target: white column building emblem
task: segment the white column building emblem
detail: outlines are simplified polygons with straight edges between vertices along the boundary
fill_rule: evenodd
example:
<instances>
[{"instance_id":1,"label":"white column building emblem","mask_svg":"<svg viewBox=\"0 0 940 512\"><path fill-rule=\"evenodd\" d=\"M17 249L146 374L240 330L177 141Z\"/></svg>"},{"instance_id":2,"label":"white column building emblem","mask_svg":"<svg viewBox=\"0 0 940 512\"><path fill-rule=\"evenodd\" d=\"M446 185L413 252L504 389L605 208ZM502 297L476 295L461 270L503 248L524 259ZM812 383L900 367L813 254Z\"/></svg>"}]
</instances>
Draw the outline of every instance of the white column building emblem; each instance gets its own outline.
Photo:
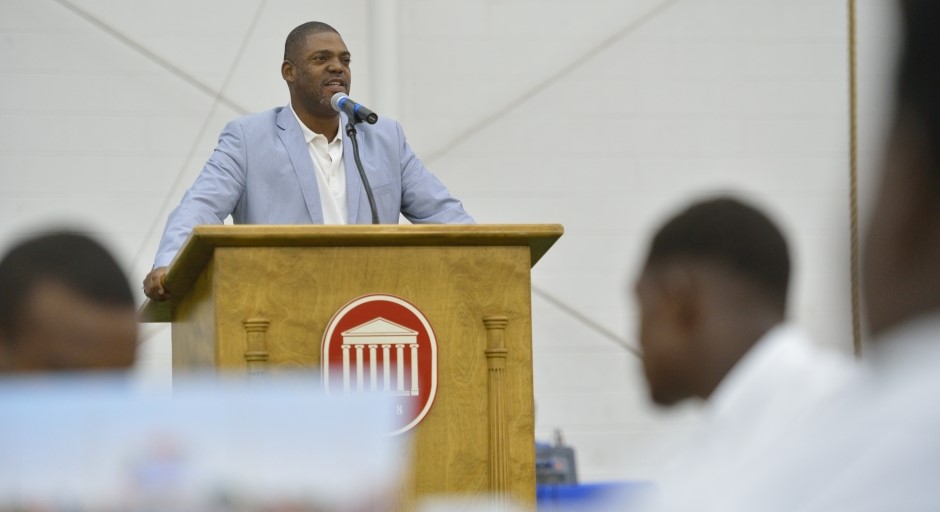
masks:
<instances>
[{"instance_id":1,"label":"white column building emblem","mask_svg":"<svg viewBox=\"0 0 940 512\"><path fill-rule=\"evenodd\" d=\"M351 382L355 382L357 391L365 389L364 382L368 371L369 389L377 389L379 382L383 384L382 390L396 395L407 396L418 396L420 391L418 354L419 356L418 332L390 321L382 317L378 317L341 333L343 354L343 375L344 389L348 391ZM377 359L378 348L381 348L382 360L381 369ZM390 365L390 357L394 352L397 364ZM350 360L353 353L356 360L354 366ZM377 379L380 369L383 378ZM406 377L410 382L405 386ZM393 379L392 370L395 374Z\"/></svg>"}]
</instances>

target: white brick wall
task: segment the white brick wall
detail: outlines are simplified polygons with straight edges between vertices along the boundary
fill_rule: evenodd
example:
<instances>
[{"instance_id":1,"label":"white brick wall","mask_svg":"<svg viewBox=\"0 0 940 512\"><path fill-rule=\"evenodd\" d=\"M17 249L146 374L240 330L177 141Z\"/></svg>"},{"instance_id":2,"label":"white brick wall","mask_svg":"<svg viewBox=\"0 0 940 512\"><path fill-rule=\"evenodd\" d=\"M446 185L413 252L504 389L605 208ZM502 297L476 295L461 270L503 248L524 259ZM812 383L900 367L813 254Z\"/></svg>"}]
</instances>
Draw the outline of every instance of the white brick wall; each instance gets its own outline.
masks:
<instances>
[{"instance_id":1,"label":"white brick wall","mask_svg":"<svg viewBox=\"0 0 940 512\"><path fill-rule=\"evenodd\" d=\"M396 10L367 1L2 0L0 10L0 244L6 246L14 237L61 221L88 226L115 250L137 283L148 270L164 220L211 151L222 124L238 114L69 8L70 4L246 110L259 111L288 101L278 72L284 36L292 27L311 18L326 21L339 28L354 55L353 95L379 112L395 112L415 149L481 222L563 223L568 233L533 271L533 284L634 343L634 317L630 286L652 228L675 209L702 192L736 191L764 205L789 234L796 264L791 313L820 341L848 350L851 340L848 282L848 110L846 6L844 0L585 0L581 2L521 0L394 0ZM577 449L582 479L644 478L661 445L695 426L694 406L667 413L649 407L638 359L537 296L533 298L537 435L546 439L558 427ZM893 39L891 9L882 0L859 0L859 26L863 192L868 193L878 157ZM147 326L139 367L142 380L159 384L169 379L167 330ZM376 63L373 48L384 48L368 28L401 22L380 37L397 38Z\"/></svg>"}]
</instances>

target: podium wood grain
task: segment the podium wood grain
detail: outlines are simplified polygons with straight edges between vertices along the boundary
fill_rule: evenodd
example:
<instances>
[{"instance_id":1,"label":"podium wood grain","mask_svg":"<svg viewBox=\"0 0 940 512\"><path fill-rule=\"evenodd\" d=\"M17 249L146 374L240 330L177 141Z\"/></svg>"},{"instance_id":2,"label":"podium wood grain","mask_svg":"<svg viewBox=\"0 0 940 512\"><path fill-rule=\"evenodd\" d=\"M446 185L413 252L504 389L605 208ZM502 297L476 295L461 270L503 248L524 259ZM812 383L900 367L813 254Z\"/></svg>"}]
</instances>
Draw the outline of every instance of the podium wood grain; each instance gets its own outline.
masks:
<instances>
[{"instance_id":1,"label":"podium wood grain","mask_svg":"<svg viewBox=\"0 0 940 512\"><path fill-rule=\"evenodd\" d=\"M424 313L435 333L438 345L438 390L432 409L413 432L414 460L404 495L505 493L507 498L533 507L535 502L534 431L532 368L530 267L561 234L561 226L307 226L305 226L230 226L198 228L168 273L167 288L175 295L171 303L144 305L142 317L149 320L173 318L173 372L203 367L242 374L248 371L245 320L269 320L264 336L269 373L299 368L319 368L322 336L332 316L353 298L378 292L403 297ZM493 468L487 330L483 318L504 317L505 368L500 373L504 468ZM493 476L502 473L506 489L495 489Z\"/></svg>"}]
</instances>

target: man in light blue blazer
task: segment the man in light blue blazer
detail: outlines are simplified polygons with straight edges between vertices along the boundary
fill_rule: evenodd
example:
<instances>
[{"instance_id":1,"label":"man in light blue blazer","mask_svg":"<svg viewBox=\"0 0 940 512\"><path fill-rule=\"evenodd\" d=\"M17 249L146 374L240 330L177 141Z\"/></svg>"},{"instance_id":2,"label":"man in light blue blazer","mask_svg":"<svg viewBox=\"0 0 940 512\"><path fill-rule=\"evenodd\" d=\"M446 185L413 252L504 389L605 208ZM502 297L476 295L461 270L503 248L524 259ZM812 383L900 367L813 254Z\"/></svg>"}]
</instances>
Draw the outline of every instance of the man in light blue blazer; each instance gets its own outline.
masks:
<instances>
[{"instance_id":1,"label":"man in light blue blazer","mask_svg":"<svg viewBox=\"0 0 940 512\"><path fill-rule=\"evenodd\" d=\"M355 161L351 141L344 132L348 117L335 111L329 102L336 93L348 94L351 80L350 54L337 30L321 22L311 22L296 27L287 37L282 73L290 92L291 104L265 112L244 116L228 123L220 135L219 144L180 204L168 218L152 270L144 280L144 293L153 300L167 300L171 294L162 286L167 267L195 226L202 224L221 224L230 214L236 224L371 224L372 214ZM356 126L362 164L373 192L379 223L397 223L400 213L414 223L474 223L472 218L434 175L429 172L408 145L401 127L396 121L382 118L375 125L363 124Z\"/></svg>"}]
</instances>

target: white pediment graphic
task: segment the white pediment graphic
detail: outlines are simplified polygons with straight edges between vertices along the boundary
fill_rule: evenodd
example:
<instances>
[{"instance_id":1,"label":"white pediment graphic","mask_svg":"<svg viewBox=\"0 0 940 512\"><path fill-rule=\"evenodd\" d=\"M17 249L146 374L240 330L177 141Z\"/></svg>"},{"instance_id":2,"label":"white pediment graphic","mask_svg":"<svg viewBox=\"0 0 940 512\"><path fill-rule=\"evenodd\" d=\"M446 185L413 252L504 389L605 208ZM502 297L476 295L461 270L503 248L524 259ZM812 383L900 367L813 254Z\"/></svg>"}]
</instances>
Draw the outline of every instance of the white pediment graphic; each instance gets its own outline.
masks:
<instances>
[{"instance_id":1,"label":"white pediment graphic","mask_svg":"<svg viewBox=\"0 0 940 512\"><path fill-rule=\"evenodd\" d=\"M377 317L367 322L359 325L341 333L345 343L345 338L373 337L377 338L398 337L404 337L416 339L418 332L390 321L382 317Z\"/></svg>"},{"instance_id":2,"label":"white pediment graphic","mask_svg":"<svg viewBox=\"0 0 940 512\"><path fill-rule=\"evenodd\" d=\"M419 392L418 351L418 332L381 317L377 317L341 333L342 338L344 391L348 392L351 388L354 379L357 391L366 390L365 378L368 371L368 389L375 391L381 387L384 391L397 395L417 396ZM410 373L410 386L405 386L405 376ZM381 380L379 374L379 364L377 357L381 352ZM392 351L395 355L395 369L391 367ZM410 355L410 363L406 364L406 346ZM351 368L354 360L355 368Z\"/></svg>"}]
</instances>

